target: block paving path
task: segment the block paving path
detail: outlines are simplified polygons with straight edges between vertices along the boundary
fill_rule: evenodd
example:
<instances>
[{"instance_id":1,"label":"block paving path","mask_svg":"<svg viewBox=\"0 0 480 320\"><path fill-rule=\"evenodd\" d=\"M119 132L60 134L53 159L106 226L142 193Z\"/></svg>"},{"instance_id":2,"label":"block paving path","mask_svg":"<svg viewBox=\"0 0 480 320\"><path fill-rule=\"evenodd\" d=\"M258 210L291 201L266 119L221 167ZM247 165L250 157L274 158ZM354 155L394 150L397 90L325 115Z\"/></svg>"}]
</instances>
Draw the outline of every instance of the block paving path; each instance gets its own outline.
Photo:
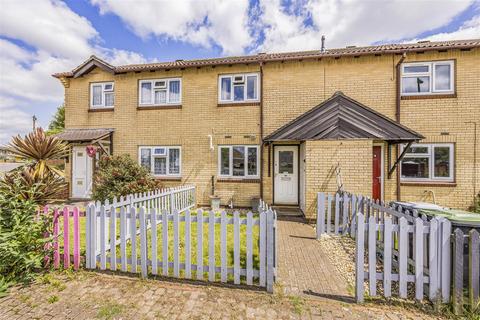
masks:
<instances>
[{"instance_id":1,"label":"block paving path","mask_svg":"<svg viewBox=\"0 0 480 320\"><path fill-rule=\"evenodd\" d=\"M296 295L307 295L311 297L335 299L343 301L353 301L353 296L347 291L348 285L346 278L341 275L331 262L328 254L332 255L332 252L327 252L320 242L316 240L315 230L311 225L307 224L303 218L279 217L277 224L278 233L277 237L278 245L277 243L278 265L277 282L284 291L285 294Z\"/></svg>"}]
</instances>

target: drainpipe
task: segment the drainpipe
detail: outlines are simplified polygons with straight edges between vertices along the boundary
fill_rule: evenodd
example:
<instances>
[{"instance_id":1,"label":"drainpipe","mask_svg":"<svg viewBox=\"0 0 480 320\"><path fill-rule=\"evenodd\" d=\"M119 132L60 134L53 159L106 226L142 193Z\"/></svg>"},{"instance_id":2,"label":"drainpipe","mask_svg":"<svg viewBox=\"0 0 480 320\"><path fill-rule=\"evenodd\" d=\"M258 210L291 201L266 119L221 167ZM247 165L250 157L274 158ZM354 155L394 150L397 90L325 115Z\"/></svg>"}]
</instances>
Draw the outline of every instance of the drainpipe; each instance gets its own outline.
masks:
<instances>
[{"instance_id":1,"label":"drainpipe","mask_svg":"<svg viewBox=\"0 0 480 320\"><path fill-rule=\"evenodd\" d=\"M260 71L260 197L263 201L263 165L264 167L263 160L264 145L263 138L263 131L264 133L263 126L263 83L264 85L263 76L263 61L259 61Z\"/></svg>"},{"instance_id":2,"label":"drainpipe","mask_svg":"<svg viewBox=\"0 0 480 320\"><path fill-rule=\"evenodd\" d=\"M399 123L401 122L400 114L401 98L400 86L401 76L400 78L401 70L401 65L404 60L405 60L406 56L406 52L405 51L402 55L402 56L395 66L396 70L396 115L395 113L396 118L396 122ZM400 170L398 166L397 165L396 172L396 193L397 201L401 201L401 195L400 174ZM400 146L398 143L396 146L396 150L397 158L400 153Z\"/></svg>"}]
</instances>

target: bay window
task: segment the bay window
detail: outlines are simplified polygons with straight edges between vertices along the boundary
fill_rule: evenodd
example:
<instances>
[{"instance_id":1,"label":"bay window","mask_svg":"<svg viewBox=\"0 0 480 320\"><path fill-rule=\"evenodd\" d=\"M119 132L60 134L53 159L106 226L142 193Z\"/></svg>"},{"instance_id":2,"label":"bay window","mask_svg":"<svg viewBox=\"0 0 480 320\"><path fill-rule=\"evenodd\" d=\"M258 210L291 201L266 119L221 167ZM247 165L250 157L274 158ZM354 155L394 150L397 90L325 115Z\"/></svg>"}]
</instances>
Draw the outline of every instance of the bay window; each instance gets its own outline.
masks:
<instances>
[{"instance_id":1,"label":"bay window","mask_svg":"<svg viewBox=\"0 0 480 320\"><path fill-rule=\"evenodd\" d=\"M155 176L166 176L181 177L181 147L163 146L149 146L147 147L139 147L139 164L145 168Z\"/></svg>"},{"instance_id":2,"label":"bay window","mask_svg":"<svg viewBox=\"0 0 480 320\"><path fill-rule=\"evenodd\" d=\"M253 101L251 102L259 101L259 74L255 73L246 73L248 74L243 74L223 75L219 76L219 103L237 103L246 102Z\"/></svg>"},{"instance_id":3,"label":"bay window","mask_svg":"<svg viewBox=\"0 0 480 320\"><path fill-rule=\"evenodd\" d=\"M450 94L454 93L454 61L437 61L435 62L407 63L402 64L401 73L401 90L402 96L420 95L439 94Z\"/></svg>"},{"instance_id":4,"label":"bay window","mask_svg":"<svg viewBox=\"0 0 480 320\"><path fill-rule=\"evenodd\" d=\"M219 146L219 177L240 178L259 178L259 146L241 145L235 145L233 146Z\"/></svg>"},{"instance_id":5,"label":"bay window","mask_svg":"<svg viewBox=\"0 0 480 320\"><path fill-rule=\"evenodd\" d=\"M114 104L114 82L100 82L96 83L90 83L90 108L94 109L99 108L113 108Z\"/></svg>"},{"instance_id":6,"label":"bay window","mask_svg":"<svg viewBox=\"0 0 480 320\"><path fill-rule=\"evenodd\" d=\"M452 182L454 179L454 148L453 144L413 144L407 151L401 163L401 179L404 181L439 181Z\"/></svg>"},{"instance_id":7,"label":"bay window","mask_svg":"<svg viewBox=\"0 0 480 320\"><path fill-rule=\"evenodd\" d=\"M167 78L169 79L141 80L140 79L139 86L139 106L150 106L175 105L181 104L181 78Z\"/></svg>"}]
</instances>

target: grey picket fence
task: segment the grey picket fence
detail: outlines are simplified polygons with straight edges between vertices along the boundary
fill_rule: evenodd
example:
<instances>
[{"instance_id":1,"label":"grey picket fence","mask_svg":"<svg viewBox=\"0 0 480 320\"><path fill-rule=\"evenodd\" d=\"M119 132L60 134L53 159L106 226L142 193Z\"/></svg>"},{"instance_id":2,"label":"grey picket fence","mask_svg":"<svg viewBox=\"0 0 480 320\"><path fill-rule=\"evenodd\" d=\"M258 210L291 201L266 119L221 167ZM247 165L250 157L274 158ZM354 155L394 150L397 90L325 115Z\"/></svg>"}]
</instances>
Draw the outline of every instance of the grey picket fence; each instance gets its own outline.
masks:
<instances>
[{"instance_id":1,"label":"grey picket fence","mask_svg":"<svg viewBox=\"0 0 480 320\"><path fill-rule=\"evenodd\" d=\"M453 234L453 252L452 259L453 269L452 274L453 290L452 301L455 314L460 315L464 312L465 306L471 311L475 311L480 313L480 298L479 294L480 288L480 241L479 232L472 228L468 233L464 233L461 229L456 229Z\"/></svg>"},{"instance_id":2,"label":"grey picket fence","mask_svg":"<svg viewBox=\"0 0 480 320\"><path fill-rule=\"evenodd\" d=\"M399 297L407 298L407 291L408 283L414 283L415 298L421 300L426 297L431 300L449 302L451 293L451 245L450 240L451 224L447 219L438 218L428 221L427 217L415 211L410 212L398 206L389 206L380 201L374 201L368 198L344 192L333 195L322 193L318 193L317 224L317 239L324 234L336 234L349 235L356 240L356 293L357 301L363 301L365 290L365 281L368 281L369 296L376 296L379 292L385 297L392 296L392 284L396 282ZM383 290L377 290L378 285Z\"/></svg>"},{"instance_id":3,"label":"grey picket fence","mask_svg":"<svg viewBox=\"0 0 480 320\"><path fill-rule=\"evenodd\" d=\"M272 293L276 266L275 250L276 246L276 213L262 201L257 215L251 212L242 215L237 211L229 214L225 211L219 212L198 210L194 212L187 208L182 212L174 207L162 208L160 202L154 202L150 207L122 206L120 208L90 205L87 210L87 225L86 266L91 269L112 270L135 273L140 270L142 278L150 274L157 275L170 276L181 278L202 280L206 277L210 281L232 282L240 285L243 278L246 285L257 285L265 288ZM258 256L254 255L254 239L258 239L256 245ZM218 238L215 226L219 226L220 240ZM233 256L232 263L228 264L229 256ZM208 249L204 253L204 242ZM258 261L256 269L253 260ZM243 257L244 264L240 265ZM254 238L254 228L256 233Z\"/></svg>"}]
</instances>

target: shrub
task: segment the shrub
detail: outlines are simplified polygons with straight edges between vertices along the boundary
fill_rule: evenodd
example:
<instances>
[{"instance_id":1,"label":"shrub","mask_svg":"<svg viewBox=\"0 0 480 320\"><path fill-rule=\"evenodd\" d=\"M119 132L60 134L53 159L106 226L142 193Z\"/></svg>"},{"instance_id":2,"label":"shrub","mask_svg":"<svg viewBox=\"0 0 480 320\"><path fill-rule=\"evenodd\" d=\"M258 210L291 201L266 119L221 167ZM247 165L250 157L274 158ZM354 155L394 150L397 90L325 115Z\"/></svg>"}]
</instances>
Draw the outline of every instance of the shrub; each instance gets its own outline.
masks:
<instances>
[{"instance_id":1,"label":"shrub","mask_svg":"<svg viewBox=\"0 0 480 320\"><path fill-rule=\"evenodd\" d=\"M115 156L104 156L99 160L97 169L94 176L94 188L92 196L93 199L102 201L115 197L124 196L130 194L151 191L160 188L161 184L144 168L137 163L127 155L119 155Z\"/></svg>"},{"instance_id":2,"label":"shrub","mask_svg":"<svg viewBox=\"0 0 480 320\"><path fill-rule=\"evenodd\" d=\"M34 194L40 192L38 184L26 187L20 179L14 179L12 182L14 188L0 190L0 288L5 291L7 287L18 282L27 282L33 279L37 270L43 267L43 263L45 255L50 255L49 249L46 248L46 244L50 242L51 238L44 236L51 231L52 221L50 215L37 215L37 205ZM24 198L25 193L32 195Z\"/></svg>"}]
</instances>

